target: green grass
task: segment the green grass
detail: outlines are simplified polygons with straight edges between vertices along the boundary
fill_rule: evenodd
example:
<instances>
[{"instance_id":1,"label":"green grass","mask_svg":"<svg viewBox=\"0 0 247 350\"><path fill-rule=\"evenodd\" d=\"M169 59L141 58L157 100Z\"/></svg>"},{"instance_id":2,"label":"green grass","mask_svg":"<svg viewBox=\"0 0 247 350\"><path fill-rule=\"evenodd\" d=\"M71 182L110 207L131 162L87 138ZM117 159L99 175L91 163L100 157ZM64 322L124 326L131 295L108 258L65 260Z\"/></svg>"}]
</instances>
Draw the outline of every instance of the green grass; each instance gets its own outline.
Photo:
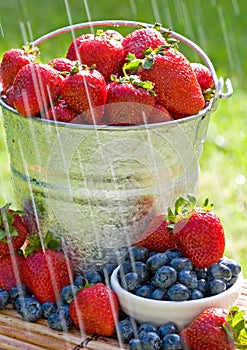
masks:
<instances>
[{"instance_id":1,"label":"green grass","mask_svg":"<svg viewBox=\"0 0 247 350\"><path fill-rule=\"evenodd\" d=\"M86 1L68 0L70 11L70 17L66 14L65 2L61 0L45 0L38 2L31 0L9 0L2 3L0 17L2 36L0 36L0 59L4 51L14 47L20 47L24 41L34 39L46 33L63 26L88 20L123 19L154 23L155 19L162 23L165 27L170 28L188 37L199 45L208 54L216 69L218 76L231 79L234 87L234 94L230 99L221 101L216 111L211 116L207 138L201 160L201 169L199 193L200 198L207 196L214 202L216 211L221 218L224 225L227 239L226 254L238 260L243 267L245 276L247 276L246 249L247 244L246 233L247 211L246 207L247 189L246 181L247 167L246 147L247 143L247 123L246 119L247 103L247 94L244 90L247 79L247 72L246 19L247 1L203 0L159 0L155 1L141 0L123 0L116 3L114 0L100 1L90 0ZM4 142L2 130L0 130L0 202L14 201L8 157ZM55 42L52 40L42 47L42 58L44 62L51 58L64 55L71 36L62 37ZM197 60L198 56L186 51L189 60ZM90 13L84 8L86 3L90 9Z\"/></svg>"}]
</instances>

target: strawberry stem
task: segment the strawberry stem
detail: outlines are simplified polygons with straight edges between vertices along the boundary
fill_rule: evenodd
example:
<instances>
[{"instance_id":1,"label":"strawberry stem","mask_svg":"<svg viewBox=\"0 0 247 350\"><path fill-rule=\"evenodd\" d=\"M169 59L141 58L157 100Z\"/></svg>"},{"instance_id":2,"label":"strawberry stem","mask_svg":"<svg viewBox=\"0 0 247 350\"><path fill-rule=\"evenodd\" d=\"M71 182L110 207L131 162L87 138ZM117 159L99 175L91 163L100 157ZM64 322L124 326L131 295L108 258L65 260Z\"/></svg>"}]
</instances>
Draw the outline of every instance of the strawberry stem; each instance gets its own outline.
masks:
<instances>
[{"instance_id":1,"label":"strawberry stem","mask_svg":"<svg viewBox=\"0 0 247 350\"><path fill-rule=\"evenodd\" d=\"M29 243L25 249L25 255L28 256L32 255L33 254L44 247L45 248L52 250L57 250L60 246L60 240L55 238L54 237L53 233L52 233L49 231L48 230L44 237L39 234L35 234L29 237Z\"/></svg>"}]
</instances>

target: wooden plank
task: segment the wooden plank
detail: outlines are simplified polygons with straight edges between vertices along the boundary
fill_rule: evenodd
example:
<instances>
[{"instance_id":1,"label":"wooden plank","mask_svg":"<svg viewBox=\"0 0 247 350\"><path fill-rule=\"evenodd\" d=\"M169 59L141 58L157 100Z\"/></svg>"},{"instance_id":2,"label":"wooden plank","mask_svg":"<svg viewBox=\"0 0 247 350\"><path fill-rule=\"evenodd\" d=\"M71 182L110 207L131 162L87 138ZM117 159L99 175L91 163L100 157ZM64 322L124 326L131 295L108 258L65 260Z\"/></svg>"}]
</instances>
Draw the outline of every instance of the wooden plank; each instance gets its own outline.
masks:
<instances>
[{"instance_id":1,"label":"wooden plank","mask_svg":"<svg viewBox=\"0 0 247 350\"><path fill-rule=\"evenodd\" d=\"M46 320L42 319L35 323L25 322L17 312L10 307L7 309L0 311L0 350L77 350L81 349L102 350L119 350L120 348L116 339L104 337L99 337L95 338L81 332L75 328L73 328L67 332L61 332L50 329ZM236 303L238 305L243 309L247 309L247 280L245 280L241 292L241 294ZM120 347L123 349L127 349L127 345L126 347Z\"/></svg>"}]
</instances>

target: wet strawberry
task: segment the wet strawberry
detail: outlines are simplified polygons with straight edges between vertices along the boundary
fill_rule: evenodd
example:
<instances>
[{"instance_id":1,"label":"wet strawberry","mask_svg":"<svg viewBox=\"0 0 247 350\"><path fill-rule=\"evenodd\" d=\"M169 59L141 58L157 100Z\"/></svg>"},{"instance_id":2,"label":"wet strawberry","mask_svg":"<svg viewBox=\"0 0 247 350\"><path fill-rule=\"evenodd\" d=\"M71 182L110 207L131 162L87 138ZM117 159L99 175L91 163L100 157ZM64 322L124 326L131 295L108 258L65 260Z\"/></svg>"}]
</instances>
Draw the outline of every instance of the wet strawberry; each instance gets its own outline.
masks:
<instances>
[{"instance_id":1,"label":"wet strawberry","mask_svg":"<svg viewBox=\"0 0 247 350\"><path fill-rule=\"evenodd\" d=\"M78 49L80 45L83 41L92 40L93 40L94 36L93 34L84 34L74 39L69 46L69 47L66 54L66 58L73 61L81 59L78 53Z\"/></svg>"},{"instance_id":2,"label":"wet strawberry","mask_svg":"<svg viewBox=\"0 0 247 350\"><path fill-rule=\"evenodd\" d=\"M39 302L43 303L47 301L51 302L55 302L59 300L60 293L63 287L70 284L71 280L73 277L73 268L71 262L62 251L58 250L59 246L59 241L54 240L49 231L43 239L44 248L42 249L40 237L36 235L30 237L30 243L25 250L26 257L21 267L20 272L21 278L23 282L34 295Z\"/></svg>"},{"instance_id":3,"label":"wet strawberry","mask_svg":"<svg viewBox=\"0 0 247 350\"><path fill-rule=\"evenodd\" d=\"M196 201L193 196L188 196L188 199L180 198L175 202L175 211L174 213L170 210L168 217L170 221L174 223L173 231L178 248L182 251L183 255L190 258L194 266L200 268L204 268L214 263L216 263L222 258L225 248L225 238L223 226L219 218L212 209L212 203L210 206L207 198L201 207L195 207Z\"/></svg>"},{"instance_id":4,"label":"wet strawberry","mask_svg":"<svg viewBox=\"0 0 247 350\"><path fill-rule=\"evenodd\" d=\"M150 53L143 62L142 67L137 71L142 80L148 80L153 82L155 87L154 90L156 94L156 103L157 103L165 107L170 113L179 114L186 116L196 114L203 109L205 102L201 89L190 63L183 54L171 47L164 49L161 47L154 51L150 51Z\"/></svg>"},{"instance_id":5,"label":"wet strawberry","mask_svg":"<svg viewBox=\"0 0 247 350\"><path fill-rule=\"evenodd\" d=\"M104 110L104 106L106 99L106 83L102 74L95 69L86 67L81 65L77 63L68 76L66 76L64 80L62 85L61 92L63 98L68 105L75 111L79 114L83 114L83 115L90 124L95 124L99 123L103 115Z\"/></svg>"},{"instance_id":6,"label":"wet strawberry","mask_svg":"<svg viewBox=\"0 0 247 350\"><path fill-rule=\"evenodd\" d=\"M27 45L20 49L12 49L4 53L3 58L1 64L1 79L3 86L3 91L7 92L7 90L13 83L18 71L26 65L35 62L39 53L38 48L31 45Z\"/></svg>"},{"instance_id":7,"label":"wet strawberry","mask_svg":"<svg viewBox=\"0 0 247 350\"><path fill-rule=\"evenodd\" d=\"M51 67L60 72L65 72L69 73L73 67L74 66L74 62L66 58L55 58L48 62L48 63Z\"/></svg>"},{"instance_id":8,"label":"wet strawberry","mask_svg":"<svg viewBox=\"0 0 247 350\"><path fill-rule=\"evenodd\" d=\"M148 118L148 121L146 121L150 124L154 123L158 123L172 121L173 119L171 115L166 108L158 104L155 104L154 108L152 112Z\"/></svg>"},{"instance_id":9,"label":"wet strawberry","mask_svg":"<svg viewBox=\"0 0 247 350\"><path fill-rule=\"evenodd\" d=\"M236 349L234 344L234 340L229 336L230 331L230 327L227 321L228 310L220 308L209 308L204 311L196 317L194 321L184 329L182 331L180 334L184 341L187 346L192 350L232 350ZM240 332L240 330L243 326L241 327L235 327L236 330ZM239 321L244 320L239 318ZM246 324L246 321L242 322Z\"/></svg>"},{"instance_id":10,"label":"wet strawberry","mask_svg":"<svg viewBox=\"0 0 247 350\"><path fill-rule=\"evenodd\" d=\"M97 284L81 289L75 298L70 305L69 309L69 313L72 321L76 327L80 328L87 333L91 334L95 334L105 336L112 336L115 330L115 323L118 317L118 301L115 293L105 285L102 283L97 283Z\"/></svg>"},{"instance_id":11,"label":"wet strawberry","mask_svg":"<svg viewBox=\"0 0 247 350\"><path fill-rule=\"evenodd\" d=\"M29 117L35 116L42 112L50 106L58 97L60 93L60 89L63 79L63 77L56 70L45 64L39 64L28 64L21 69L18 73L14 81L15 108L21 115Z\"/></svg>"},{"instance_id":12,"label":"wet strawberry","mask_svg":"<svg viewBox=\"0 0 247 350\"><path fill-rule=\"evenodd\" d=\"M79 58L81 63L90 66L95 65L97 70L102 74L105 80L109 80L111 75L118 73L123 63L124 56L124 52L121 41L115 39L112 34L107 36L107 33L101 30L97 30L96 34L92 40L85 40L81 42L78 48L78 52Z\"/></svg>"},{"instance_id":13,"label":"wet strawberry","mask_svg":"<svg viewBox=\"0 0 247 350\"><path fill-rule=\"evenodd\" d=\"M202 90L206 90L214 87L214 83L211 72L208 67L200 63L195 62L194 61L191 65L199 83Z\"/></svg>"},{"instance_id":14,"label":"wet strawberry","mask_svg":"<svg viewBox=\"0 0 247 350\"><path fill-rule=\"evenodd\" d=\"M24 256L11 254L12 255L7 255L0 257L0 287L9 291L11 288L21 283L20 274L20 269L25 259Z\"/></svg>"},{"instance_id":15,"label":"wet strawberry","mask_svg":"<svg viewBox=\"0 0 247 350\"><path fill-rule=\"evenodd\" d=\"M11 254L18 251L23 245L26 239L28 233L27 228L24 222L22 217L25 213L21 211L14 211L10 208L10 204L8 203L0 209L0 256Z\"/></svg>"},{"instance_id":16,"label":"wet strawberry","mask_svg":"<svg viewBox=\"0 0 247 350\"><path fill-rule=\"evenodd\" d=\"M160 215L153 218L145 230L140 240L135 245L146 247L149 251L162 252L168 249L172 248L176 248L175 238L172 230L168 227L170 222L166 220L166 215Z\"/></svg>"},{"instance_id":17,"label":"wet strawberry","mask_svg":"<svg viewBox=\"0 0 247 350\"><path fill-rule=\"evenodd\" d=\"M144 51L149 48L155 49L159 46L167 44L165 39L161 33L160 31L160 27L157 23L153 28L145 28L137 29L127 35L123 40L124 54L125 58L129 53L135 54L136 58L143 58L144 56Z\"/></svg>"},{"instance_id":18,"label":"wet strawberry","mask_svg":"<svg viewBox=\"0 0 247 350\"><path fill-rule=\"evenodd\" d=\"M68 106L68 105L64 100L60 99L55 102L53 106L51 106L43 115L42 113L42 118L50 120L54 120L56 121L68 123L77 121L78 113Z\"/></svg>"},{"instance_id":19,"label":"wet strawberry","mask_svg":"<svg viewBox=\"0 0 247 350\"><path fill-rule=\"evenodd\" d=\"M148 82L143 82L136 76L127 76L117 79L116 77L107 87L107 95L104 120L108 125L129 125L144 124L147 120L152 112L155 104L155 100L153 92L153 85Z\"/></svg>"}]
</instances>

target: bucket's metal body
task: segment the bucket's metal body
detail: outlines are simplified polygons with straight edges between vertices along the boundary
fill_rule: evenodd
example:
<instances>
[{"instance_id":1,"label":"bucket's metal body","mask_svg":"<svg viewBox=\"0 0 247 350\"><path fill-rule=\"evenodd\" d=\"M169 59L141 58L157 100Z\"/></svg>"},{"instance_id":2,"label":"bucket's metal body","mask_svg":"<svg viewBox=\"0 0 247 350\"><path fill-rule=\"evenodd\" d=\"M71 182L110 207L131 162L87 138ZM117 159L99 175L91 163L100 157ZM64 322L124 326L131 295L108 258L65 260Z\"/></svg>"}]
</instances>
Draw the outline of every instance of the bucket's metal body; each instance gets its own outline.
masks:
<instances>
[{"instance_id":1,"label":"bucket's metal body","mask_svg":"<svg viewBox=\"0 0 247 350\"><path fill-rule=\"evenodd\" d=\"M48 121L37 118L32 119L19 116L15 110L0 102L2 106L4 127L10 160L14 190L18 207L23 208L36 219L40 233L50 229L62 238L77 267L84 268L101 265L106 261L108 255L136 242L153 216L165 212L177 197L196 192L199 173L199 162L211 112L215 109L219 98L231 95L222 93L223 85L222 80L218 80L211 62L197 46L188 41L188 45L199 53L211 70L215 82L216 94L205 109L197 115L180 120L157 124L125 127L89 126ZM37 40L34 44L40 44L47 39L72 29L68 27L54 32ZM75 25L72 30L91 26L112 25L112 21ZM115 25L135 25L138 23L117 21ZM230 91L229 80L227 86ZM180 38L186 39L174 33Z\"/></svg>"}]
</instances>

